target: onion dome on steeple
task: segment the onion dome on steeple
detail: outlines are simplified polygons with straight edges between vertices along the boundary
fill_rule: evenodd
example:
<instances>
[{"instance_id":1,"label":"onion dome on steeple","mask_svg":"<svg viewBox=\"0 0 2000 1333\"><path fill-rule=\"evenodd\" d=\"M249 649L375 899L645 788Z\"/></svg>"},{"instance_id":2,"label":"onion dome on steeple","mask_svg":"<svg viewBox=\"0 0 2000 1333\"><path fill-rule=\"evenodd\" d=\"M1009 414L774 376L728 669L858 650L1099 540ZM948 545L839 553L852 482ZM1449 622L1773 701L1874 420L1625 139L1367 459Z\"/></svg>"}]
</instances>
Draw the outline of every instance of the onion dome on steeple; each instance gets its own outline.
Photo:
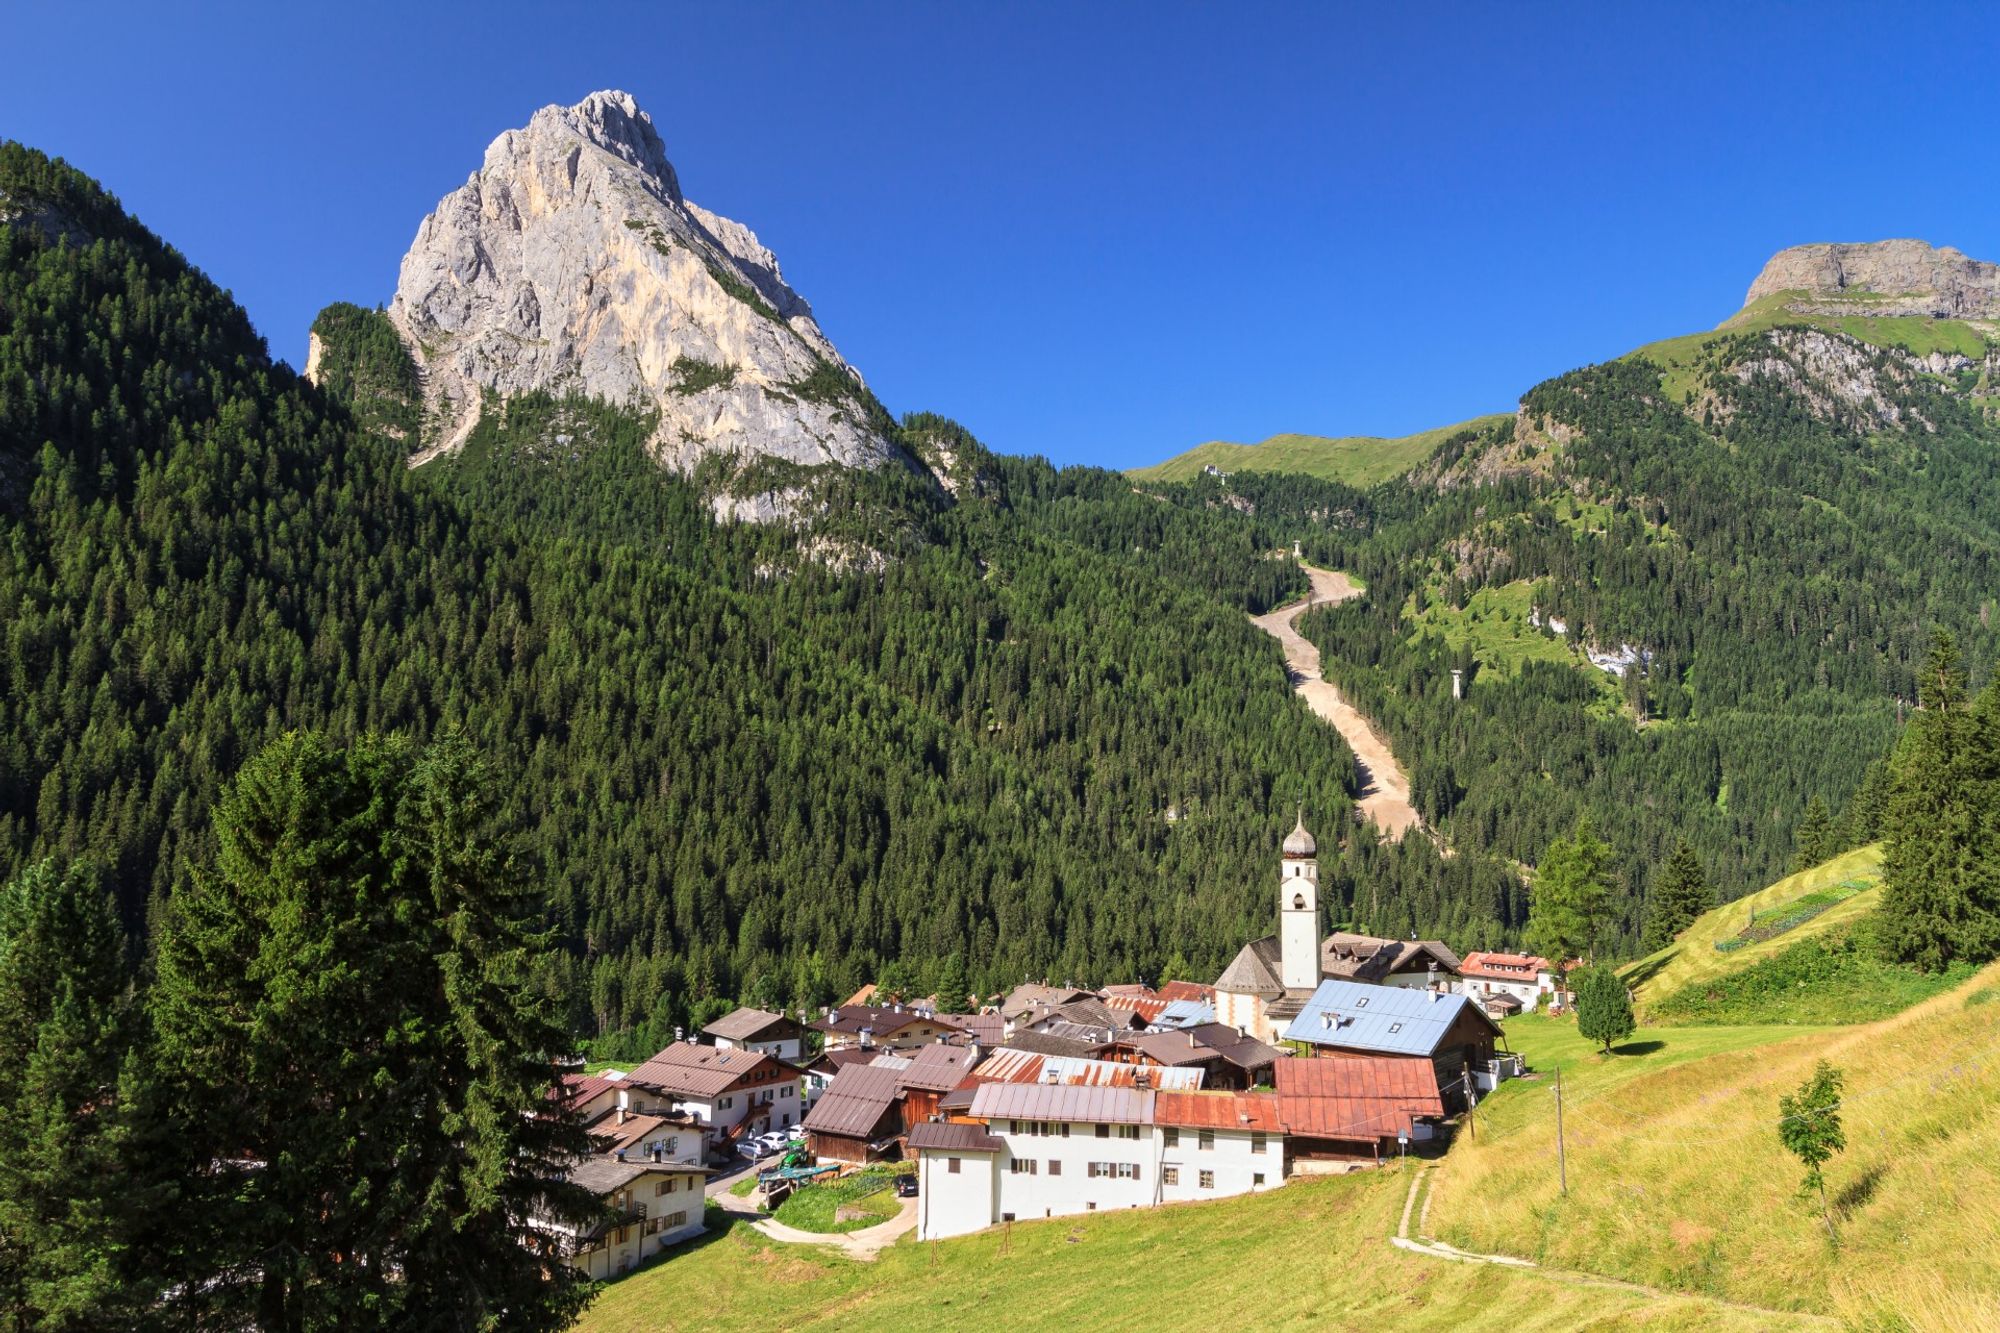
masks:
<instances>
[{"instance_id":1,"label":"onion dome on steeple","mask_svg":"<svg viewBox=\"0 0 2000 1333\"><path fill-rule=\"evenodd\" d=\"M1308 858L1316 855L1316 840L1303 824L1303 812L1301 806L1294 830L1285 839L1282 846L1283 856L1287 858Z\"/></svg>"}]
</instances>

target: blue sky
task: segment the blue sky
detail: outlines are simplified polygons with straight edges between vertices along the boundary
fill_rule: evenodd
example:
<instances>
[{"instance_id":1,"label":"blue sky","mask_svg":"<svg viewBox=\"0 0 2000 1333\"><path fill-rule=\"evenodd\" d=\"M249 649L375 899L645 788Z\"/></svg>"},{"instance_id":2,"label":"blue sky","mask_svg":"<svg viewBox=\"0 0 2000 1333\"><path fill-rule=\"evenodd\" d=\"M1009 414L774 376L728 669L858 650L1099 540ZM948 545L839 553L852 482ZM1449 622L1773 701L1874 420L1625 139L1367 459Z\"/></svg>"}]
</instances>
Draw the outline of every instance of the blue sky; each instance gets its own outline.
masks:
<instances>
[{"instance_id":1,"label":"blue sky","mask_svg":"<svg viewBox=\"0 0 2000 1333\"><path fill-rule=\"evenodd\" d=\"M1797 242L1915 236L2000 259L2000 194L1979 96L2000 42L1979 9L1794 5L1411 6L824 4L587 5L89 6L15 1L7 10L8 77L0 85L0 133L68 157L244 301L277 354L299 363L312 314L333 299L385 302L421 217L478 166L486 143L542 105L621 86L654 115L689 198L753 226L891 410L940 410L1000 449L1122 467L1153 461L1211 437L1253 441L1276 431L1400 434L1508 407L1538 379L1725 318L1770 251Z\"/></svg>"}]
</instances>

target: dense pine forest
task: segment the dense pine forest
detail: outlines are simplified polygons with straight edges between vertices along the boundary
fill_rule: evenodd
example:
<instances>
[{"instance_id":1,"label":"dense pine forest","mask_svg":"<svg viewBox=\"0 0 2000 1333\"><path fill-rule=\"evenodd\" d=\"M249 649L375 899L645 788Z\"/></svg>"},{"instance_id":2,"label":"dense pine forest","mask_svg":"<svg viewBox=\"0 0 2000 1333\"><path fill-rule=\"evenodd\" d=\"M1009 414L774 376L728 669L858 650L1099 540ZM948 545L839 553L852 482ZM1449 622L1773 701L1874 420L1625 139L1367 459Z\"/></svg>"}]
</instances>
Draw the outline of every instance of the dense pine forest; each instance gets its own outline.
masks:
<instances>
[{"instance_id":1,"label":"dense pine forest","mask_svg":"<svg viewBox=\"0 0 2000 1333\"><path fill-rule=\"evenodd\" d=\"M1529 867L1586 815L1610 849L1609 950L1636 949L1660 869L1681 843L1725 899L1783 873L1813 802L1838 816L1807 839L1829 847L1880 832L1886 755L1932 624L1955 628L1974 663L1992 660L1993 430L1947 383L1896 381L1903 430L1815 412L1777 379L1731 372L1764 348L1723 339L1679 402L1659 391L1659 369L1634 359L1559 376L1527 396L1533 441L1506 424L1453 437L1416 479L1364 492L1300 476L1249 475L1137 490L1116 473L992 455L947 417L881 418L912 459L951 458L952 496L914 468L785 476L811 498L798 524L718 525L705 479L668 475L646 455L649 420L597 403L530 396L492 404L463 452L413 470L404 463L423 427L416 373L380 312L335 304L316 323L318 385L276 362L237 305L80 173L11 143L0 159L0 383L0 606L0 873L55 856L85 867L114 898L131 967L149 971L166 904L215 850L211 819L221 788L249 757L290 731L464 739L493 767L502 808L546 890L556 945L537 980L581 1039L635 1052L727 998L815 1006L898 964L917 987L960 973L985 990L1024 978L1209 977L1245 939L1268 930L1272 851L1297 801L1313 812L1332 922L1474 948L1521 941ZM1366 580L1366 598L1307 618L1331 675L1389 735L1440 838L1384 845L1351 815L1351 756L1289 693L1276 649L1244 619L1304 590L1287 547ZM1599 645L1635 644L1644 658L1622 681L1572 660L1523 618L1529 605Z\"/></svg>"},{"instance_id":2,"label":"dense pine forest","mask_svg":"<svg viewBox=\"0 0 2000 1333\"><path fill-rule=\"evenodd\" d=\"M495 411L456 460L408 470L408 378L385 361L379 314L345 307L321 322L324 393L274 361L235 303L78 173L13 144L0 159L0 192L39 223L0 228L0 450L4 450L6 650L0 674L0 837L6 874L51 855L88 866L114 898L141 967L169 899L214 849L209 820L222 785L255 752L291 730L467 737L494 764L505 808L548 888L560 951L542 980L579 1034L622 1033L644 1046L717 996L824 1003L899 958L923 975L954 960L983 988L1037 976L1208 975L1248 936L1267 929L1272 852L1297 801L1347 858L1328 881L1389 926L1494 934L1520 918L1505 881L1441 874L1430 848L1380 849L1349 817L1350 756L1289 694L1275 649L1244 619L1302 586L1266 524L1135 495L1115 474L977 454L976 481L955 504L898 471L821 478L828 521L801 529L715 525L700 487L664 474L640 449L648 424L593 404L527 398ZM855 535L892 558L849 573L811 555L813 544ZM942 418L904 422L913 452L950 433L963 456L977 444Z\"/></svg>"}]
</instances>

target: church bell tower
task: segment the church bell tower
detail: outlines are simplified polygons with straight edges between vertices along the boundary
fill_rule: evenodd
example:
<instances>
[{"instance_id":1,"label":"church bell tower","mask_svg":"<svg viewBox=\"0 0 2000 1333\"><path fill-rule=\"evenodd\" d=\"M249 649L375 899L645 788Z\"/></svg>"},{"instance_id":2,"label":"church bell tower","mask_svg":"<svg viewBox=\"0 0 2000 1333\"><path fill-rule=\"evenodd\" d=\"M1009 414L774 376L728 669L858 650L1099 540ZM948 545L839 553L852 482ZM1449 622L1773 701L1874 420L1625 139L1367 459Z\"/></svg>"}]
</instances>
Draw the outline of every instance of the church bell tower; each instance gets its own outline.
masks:
<instances>
[{"instance_id":1,"label":"church bell tower","mask_svg":"<svg viewBox=\"0 0 2000 1333\"><path fill-rule=\"evenodd\" d=\"M1308 991L1316 989L1321 979L1319 917L1317 900L1318 874L1315 839L1304 826L1302 808L1295 828L1284 840L1281 859L1280 910L1281 982L1287 990Z\"/></svg>"}]
</instances>

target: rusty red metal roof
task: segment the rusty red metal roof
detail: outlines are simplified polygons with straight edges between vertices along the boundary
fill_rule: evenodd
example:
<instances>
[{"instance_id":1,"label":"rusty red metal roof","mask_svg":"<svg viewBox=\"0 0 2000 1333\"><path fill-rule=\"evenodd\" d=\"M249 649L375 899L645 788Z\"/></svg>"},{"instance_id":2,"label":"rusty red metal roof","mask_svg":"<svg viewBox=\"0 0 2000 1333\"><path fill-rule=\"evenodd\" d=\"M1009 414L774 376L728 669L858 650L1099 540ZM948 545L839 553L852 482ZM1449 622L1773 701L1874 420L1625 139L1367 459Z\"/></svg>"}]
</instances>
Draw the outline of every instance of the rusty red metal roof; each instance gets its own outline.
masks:
<instances>
[{"instance_id":1,"label":"rusty red metal roof","mask_svg":"<svg viewBox=\"0 0 2000 1333\"><path fill-rule=\"evenodd\" d=\"M1295 1058L1278 1061L1274 1066L1275 1085L1280 1097L1394 1102L1416 1115L1441 1116L1445 1113L1434 1066L1426 1059L1356 1056L1330 1056L1323 1058Z\"/></svg>"},{"instance_id":2,"label":"rusty red metal roof","mask_svg":"<svg viewBox=\"0 0 2000 1333\"><path fill-rule=\"evenodd\" d=\"M1271 1132L1283 1132L1277 1096L1271 1093L1162 1091L1155 1096L1154 1123L1167 1126Z\"/></svg>"},{"instance_id":3,"label":"rusty red metal roof","mask_svg":"<svg viewBox=\"0 0 2000 1333\"><path fill-rule=\"evenodd\" d=\"M1199 1002L1211 1002L1214 997L1214 987L1210 985L1185 981L1168 981L1161 985L1158 992L1161 999L1170 1002L1178 1000L1187 1000Z\"/></svg>"}]
</instances>

